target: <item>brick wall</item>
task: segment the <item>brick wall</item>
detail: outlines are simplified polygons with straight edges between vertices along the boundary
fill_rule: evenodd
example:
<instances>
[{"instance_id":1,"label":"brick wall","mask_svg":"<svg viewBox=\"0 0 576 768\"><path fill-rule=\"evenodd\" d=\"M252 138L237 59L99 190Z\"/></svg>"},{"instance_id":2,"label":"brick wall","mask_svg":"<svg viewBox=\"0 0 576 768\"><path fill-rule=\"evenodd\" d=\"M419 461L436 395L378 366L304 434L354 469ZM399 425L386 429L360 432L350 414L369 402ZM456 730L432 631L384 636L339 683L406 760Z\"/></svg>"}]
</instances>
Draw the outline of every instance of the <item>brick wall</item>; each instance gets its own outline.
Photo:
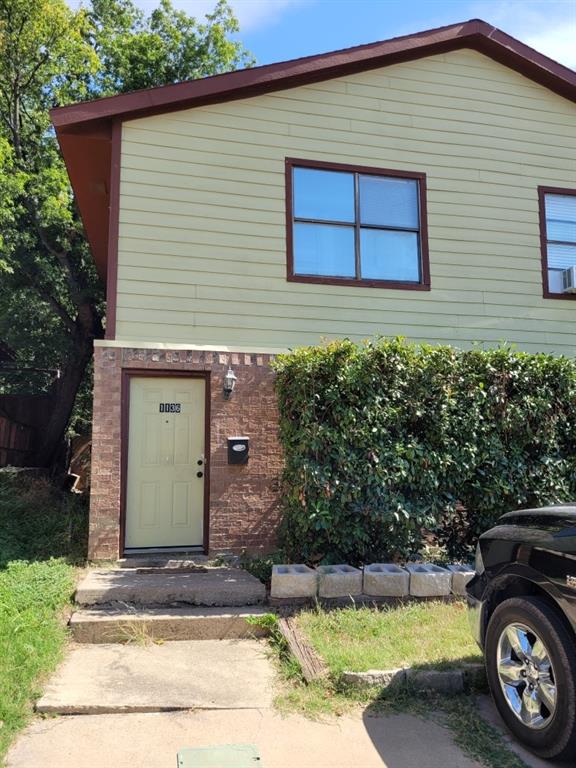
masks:
<instances>
[{"instance_id":1,"label":"brick wall","mask_svg":"<svg viewBox=\"0 0 576 768\"><path fill-rule=\"evenodd\" d=\"M93 559L116 559L121 549L120 533L121 465L121 390L122 370L131 369L173 371L209 371L211 392L210 443L210 509L209 548L211 553L246 550L251 552L268 551L274 547L279 518L278 497L282 458L277 432L277 406L269 355L255 354L98 347L95 351L95 370L89 556ZM250 437L250 457L247 465L227 465L227 436L244 435ZM227 401L223 395L223 378L230 364L238 378L234 395Z\"/></svg>"}]
</instances>

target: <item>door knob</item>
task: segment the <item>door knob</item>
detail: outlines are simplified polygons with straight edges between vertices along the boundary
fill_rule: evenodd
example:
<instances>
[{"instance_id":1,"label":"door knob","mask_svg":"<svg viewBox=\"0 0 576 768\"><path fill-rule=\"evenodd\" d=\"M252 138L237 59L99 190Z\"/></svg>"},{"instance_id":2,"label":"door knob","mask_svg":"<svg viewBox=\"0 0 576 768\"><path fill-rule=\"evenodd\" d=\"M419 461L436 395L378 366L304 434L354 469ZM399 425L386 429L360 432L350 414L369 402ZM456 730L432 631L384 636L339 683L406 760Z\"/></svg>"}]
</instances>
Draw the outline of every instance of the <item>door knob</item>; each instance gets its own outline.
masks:
<instances>
[{"instance_id":1,"label":"door knob","mask_svg":"<svg viewBox=\"0 0 576 768\"><path fill-rule=\"evenodd\" d=\"M203 477L203 473L202 471L198 471L196 474L196 475L198 478L202 478Z\"/></svg>"}]
</instances>

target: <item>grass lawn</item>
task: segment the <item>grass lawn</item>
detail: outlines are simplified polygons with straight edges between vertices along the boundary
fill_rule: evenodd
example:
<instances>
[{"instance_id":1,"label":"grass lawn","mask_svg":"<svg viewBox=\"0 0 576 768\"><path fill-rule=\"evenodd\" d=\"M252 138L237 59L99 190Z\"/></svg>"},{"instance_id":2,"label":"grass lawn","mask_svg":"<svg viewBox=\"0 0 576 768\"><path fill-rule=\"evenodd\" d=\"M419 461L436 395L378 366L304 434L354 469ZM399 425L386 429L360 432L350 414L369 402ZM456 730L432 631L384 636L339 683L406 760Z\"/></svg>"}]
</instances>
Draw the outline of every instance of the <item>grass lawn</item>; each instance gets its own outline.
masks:
<instances>
[{"instance_id":1,"label":"grass lawn","mask_svg":"<svg viewBox=\"0 0 576 768\"><path fill-rule=\"evenodd\" d=\"M407 666L433 666L439 668L453 665L463 662L481 662L481 655L471 636L464 603L416 602L379 610L371 608L348 608L330 611L314 610L302 612L298 618L298 625L311 644L324 659L333 675L337 675L345 670L361 672L370 669L389 669Z\"/></svg>"},{"instance_id":2,"label":"grass lawn","mask_svg":"<svg viewBox=\"0 0 576 768\"><path fill-rule=\"evenodd\" d=\"M74 569L62 560L31 563L15 561L0 573L0 700L0 761L16 732L26 723L31 711L31 701L40 694L40 682L53 670L60 659L66 637L66 630L61 617L63 609L70 601L74 585Z\"/></svg>"},{"instance_id":3,"label":"grass lawn","mask_svg":"<svg viewBox=\"0 0 576 768\"><path fill-rule=\"evenodd\" d=\"M271 643L276 652L280 674L283 681L276 699L277 707L286 712L297 712L316 719L360 710L374 715L407 712L437 721L451 730L455 740L468 755L487 768L526 768L525 764L508 749L500 734L478 716L475 695L465 694L449 696L405 690L383 691L377 687L364 689L344 685L339 680L339 673L345 670L389 669L404 666L416 666L440 668L466 662L480 662L481 656L470 635L464 603L421 602L381 609L347 608L332 611L310 610L301 612L298 617L299 629L329 665L330 677L305 685L298 666L290 655L280 634L272 632Z\"/></svg>"},{"instance_id":4,"label":"grass lawn","mask_svg":"<svg viewBox=\"0 0 576 768\"><path fill-rule=\"evenodd\" d=\"M58 491L45 481L20 479L3 473L0 477L0 766L7 749L17 731L25 725L32 712L32 703L40 693L42 683L61 658L67 635L64 619L65 607L70 604L75 582L75 563L80 564L85 546L85 512L83 500ZM51 558L52 553L58 555L58 559Z\"/></svg>"}]
</instances>

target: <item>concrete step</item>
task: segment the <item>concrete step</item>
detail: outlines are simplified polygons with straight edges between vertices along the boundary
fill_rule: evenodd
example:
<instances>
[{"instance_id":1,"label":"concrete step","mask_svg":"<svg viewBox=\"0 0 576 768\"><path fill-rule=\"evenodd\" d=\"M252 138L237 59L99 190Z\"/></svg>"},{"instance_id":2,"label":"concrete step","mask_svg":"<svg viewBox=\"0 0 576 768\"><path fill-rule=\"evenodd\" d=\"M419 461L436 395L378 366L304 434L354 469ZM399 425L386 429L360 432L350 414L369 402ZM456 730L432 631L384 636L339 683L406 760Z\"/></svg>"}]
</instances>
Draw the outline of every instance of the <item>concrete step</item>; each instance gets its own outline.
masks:
<instances>
[{"instance_id":1,"label":"concrete step","mask_svg":"<svg viewBox=\"0 0 576 768\"><path fill-rule=\"evenodd\" d=\"M274 672L265 644L256 640L199 641L166 643L126 644L71 645L62 663L45 686L44 693L36 705L37 712L55 714L93 714L172 711L194 709L223 709L268 708L272 703ZM112 765L103 758L96 765ZM157 765L152 757L149 765Z\"/></svg>"},{"instance_id":2,"label":"concrete step","mask_svg":"<svg viewBox=\"0 0 576 768\"><path fill-rule=\"evenodd\" d=\"M74 642L85 644L135 642L144 642L148 640L159 640L170 641L244 639L263 636L268 633L261 627L250 623L249 618L261 616L267 613L265 608L245 606L236 608L200 607L166 608L142 608L136 607L114 608L98 607L78 610L71 616L69 624Z\"/></svg>"},{"instance_id":3,"label":"concrete step","mask_svg":"<svg viewBox=\"0 0 576 768\"><path fill-rule=\"evenodd\" d=\"M267 597L264 585L252 575L239 568L208 568L204 570L191 572L184 569L114 569L90 571L78 586L75 597L76 603L82 606L105 605L117 603L153 607L180 607L184 604L202 606L243 606L263 603Z\"/></svg>"},{"instance_id":4,"label":"concrete step","mask_svg":"<svg viewBox=\"0 0 576 768\"><path fill-rule=\"evenodd\" d=\"M155 567L172 568L194 566L207 566L210 562L210 558L202 554L186 553L165 555L160 554L152 555L132 555L122 558L117 561L117 566L121 568L130 569L150 567Z\"/></svg>"}]
</instances>

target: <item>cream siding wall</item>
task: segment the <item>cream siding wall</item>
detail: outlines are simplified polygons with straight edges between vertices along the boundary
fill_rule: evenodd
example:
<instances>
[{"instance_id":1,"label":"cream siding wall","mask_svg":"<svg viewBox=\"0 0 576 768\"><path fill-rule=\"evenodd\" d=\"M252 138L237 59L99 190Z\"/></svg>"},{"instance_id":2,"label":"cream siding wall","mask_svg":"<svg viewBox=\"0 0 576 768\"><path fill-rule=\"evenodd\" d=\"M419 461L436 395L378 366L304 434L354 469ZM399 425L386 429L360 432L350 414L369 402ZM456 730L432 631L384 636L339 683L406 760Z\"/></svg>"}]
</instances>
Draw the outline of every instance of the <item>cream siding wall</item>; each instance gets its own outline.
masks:
<instances>
[{"instance_id":1,"label":"cream siding wall","mask_svg":"<svg viewBox=\"0 0 576 768\"><path fill-rule=\"evenodd\" d=\"M576 187L576 110L573 104L477 52L463 50L267 95L130 121L123 125L117 313L117 340L278 349L338 336L360 339L377 333L466 346L474 342L515 342L525 350L576 353L576 302L542 298L537 185ZM286 156L426 172L428 187L428 219L432 291L426 292L290 283L286 282L284 160Z\"/></svg>"}]
</instances>

